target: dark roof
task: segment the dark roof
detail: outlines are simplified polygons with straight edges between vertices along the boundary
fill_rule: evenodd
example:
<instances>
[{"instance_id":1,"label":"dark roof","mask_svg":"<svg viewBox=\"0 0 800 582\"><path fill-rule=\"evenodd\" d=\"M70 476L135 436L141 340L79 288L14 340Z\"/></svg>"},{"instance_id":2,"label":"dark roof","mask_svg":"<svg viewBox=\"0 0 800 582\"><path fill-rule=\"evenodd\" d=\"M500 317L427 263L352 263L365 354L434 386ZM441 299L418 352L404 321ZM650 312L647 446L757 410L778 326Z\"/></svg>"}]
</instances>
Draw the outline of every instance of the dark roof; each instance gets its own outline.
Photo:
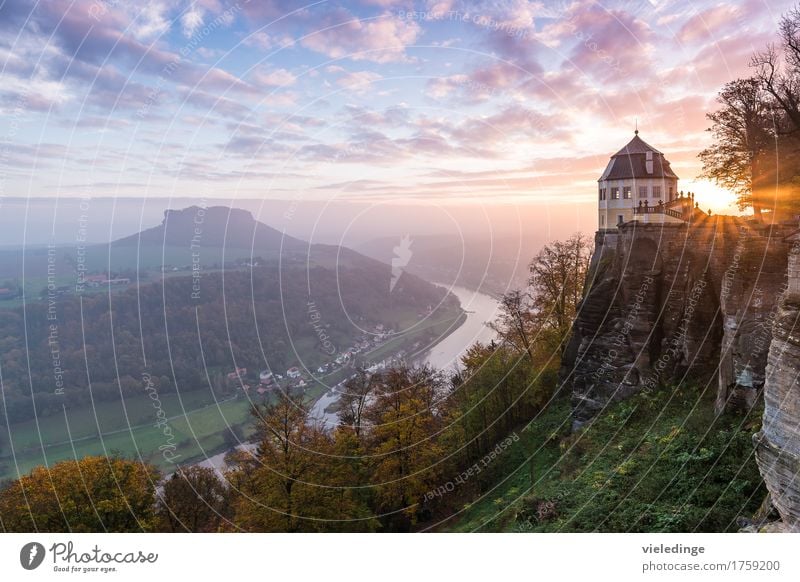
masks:
<instances>
[{"instance_id":1,"label":"dark roof","mask_svg":"<svg viewBox=\"0 0 800 582\"><path fill-rule=\"evenodd\" d=\"M677 179L678 177L672 170L669 163L662 153L639 138L637 133L633 139L613 156L599 180L635 179L650 178L666 178ZM647 172L647 152L652 152L653 166L651 172Z\"/></svg>"},{"instance_id":2,"label":"dark roof","mask_svg":"<svg viewBox=\"0 0 800 582\"><path fill-rule=\"evenodd\" d=\"M634 154L644 154L648 151L663 155L662 152L651 146L638 137L638 131L632 140L612 157Z\"/></svg>"}]
</instances>

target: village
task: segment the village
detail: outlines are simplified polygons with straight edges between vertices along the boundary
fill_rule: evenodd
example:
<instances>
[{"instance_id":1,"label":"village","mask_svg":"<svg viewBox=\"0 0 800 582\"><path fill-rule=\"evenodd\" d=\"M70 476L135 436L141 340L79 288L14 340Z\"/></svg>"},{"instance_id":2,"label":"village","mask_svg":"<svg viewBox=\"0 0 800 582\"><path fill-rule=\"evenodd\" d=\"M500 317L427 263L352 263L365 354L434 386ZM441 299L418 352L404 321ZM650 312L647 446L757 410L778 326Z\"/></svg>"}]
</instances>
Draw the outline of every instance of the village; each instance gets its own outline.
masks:
<instances>
[{"instance_id":1,"label":"village","mask_svg":"<svg viewBox=\"0 0 800 582\"><path fill-rule=\"evenodd\" d=\"M331 386L331 380L339 380L334 387L338 387L353 375L346 372L361 368L369 372L374 373L405 361L409 353L415 354L422 345L423 341L415 341L408 349L399 349L388 356L377 361L369 361L368 355L384 347L393 340L401 340L395 329L386 328L383 324L376 324L372 330L359 336L350 347L342 350L330 360L318 366L313 370L299 364L290 367L281 374L268 368L256 373L245 367L239 367L227 373L225 379L228 385L243 393L254 392L263 396L275 391L290 392L298 396L305 396L310 387L316 384ZM406 342L397 341L397 348Z\"/></svg>"}]
</instances>

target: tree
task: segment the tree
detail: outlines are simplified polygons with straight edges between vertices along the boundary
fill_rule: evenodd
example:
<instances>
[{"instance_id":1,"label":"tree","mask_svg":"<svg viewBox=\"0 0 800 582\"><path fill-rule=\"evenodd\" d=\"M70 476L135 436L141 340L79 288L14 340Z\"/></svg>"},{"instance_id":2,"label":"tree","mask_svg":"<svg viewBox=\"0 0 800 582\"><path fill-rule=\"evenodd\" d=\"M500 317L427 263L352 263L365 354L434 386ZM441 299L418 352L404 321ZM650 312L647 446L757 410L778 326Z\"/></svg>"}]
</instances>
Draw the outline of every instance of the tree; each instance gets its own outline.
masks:
<instances>
[{"instance_id":1,"label":"tree","mask_svg":"<svg viewBox=\"0 0 800 582\"><path fill-rule=\"evenodd\" d=\"M190 466L180 468L164 483L163 490L158 499L157 512L160 521L159 530L171 532L216 532L223 521L228 521L229 511L230 491L213 468Z\"/></svg>"},{"instance_id":2,"label":"tree","mask_svg":"<svg viewBox=\"0 0 800 582\"><path fill-rule=\"evenodd\" d=\"M771 132L773 121L762 83L758 78L737 79L727 83L719 93L717 100L721 106L719 110L706 116L713 123L709 130L713 135L714 143L699 154L703 167L702 176L735 193L740 210L752 206L755 215L759 218L765 201L763 191L766 179L770 146L774 141Z\"/></svg>"},{"instance_id":3,"label":"tree","mask_svg":"<svg viewBox=\"0 0 800 582\"><path fill-rule=\"evenodd\" d=\"M756 71L756 77L762 86L770 95L779 109L785 114L787 123L779 129L780 133L795 133L800 131L800 8L795 7L782 17L779 27L780 49L771 44L764 50L756 53L751 60L751 65Z\"/></svg>"},{"instance_id":4,"label":"tree","mask_svg":"<svg viewBox=\"0 0 800 582\"><path fill-rule=\"evenodd\" d=\"M37 467L31 473L16 480L0 492L0 526L7 532L131 532L154 531L156 522L155 511L155 486L159 478L158 470L147 464L114 457L87 456L79 460L62 461L50 467Z\"/></svg>"},{"instance_id":5,"label":"tree","mask_svg":"<svg viewBox=\"0 0 800 582\"><path fill-rule=\"evenodd\" d=\"M530 419L541 406L545 404L552 393L554 382L551 374L536 373L528 358L517 353L507 345L498 346L475 344L469 348L462 358L463 370L461 383L453 387L450 403L458 412L454 416L461 428L459 445L463 452L461 461L463 466L470 465L487 453L516 426Z\"/></svg>"},{"instance_id":6,"label":"tree","mask_svg":"<svg viewBox=\"0 0 800 582\"><path fill-rule=\"evenodd\" d=\"M533 343L539 329L537 321L534 316L531 296L526 292L519 290L513 290L502 295L499 305L499 314L497 320L488 324L491 329L496 333L503 343L510 346L520 354L524 354L534 363Z\"/></svg>"},{"instance_id":7,"label":"tree","mask_svg":"<svg viewBox=\"0 0 800 582\"><path fill-rule=\"evenodd\" d=\"M532 310L540 328L551 347L556 345L560 359L566 347L566 343L580 302L582 298L585 280L591 256L591 248L589 239L581 233L577 233L564 241L556 241L547 245L535 256L530 265L531 276L529 281L532 299Z\"/></svg>"},{"instance_id":8,"label":"tree","mask_svg":"<svg viewBox=\"0 0 800 582\"><path fill-rule=\"evenodd\" d=\"M447 394L443 376L429 367L411 368L403 366L386 371L375 378L375 393L367 408L366 417L370 423L371 454L374 460L372 478L375 485L375 510L388 530L406 531L414 525L424 508L422 504L426 493L441 483L443 448L436 437L443 428L445 405L441 399Z\"/></svg>"},{"instance_id":9,"label":"tree","mask_svg":"<svg viewBox=\"0 0 800 582\"><path fill-rule=\"evenodd\" d=\"M256 455L242 455L237 467L226 476L236 494L233 502L235 527L249 531L276 532L325 531L342 527L352 515L346 495L348 491L342 488L341 475L336 471L333 440L310 416L307 406L283 394L277 402L253 408L259 439Z\"/></svg>"},{"instance_id":10,"label":"tree","mask_svg":"<svg viewBox=\"0 0 800 582\"><path fill-rule=\"evenodd\" d=\"M369 374L363 369L358 369L354 377L350 378L345 384L344 391L339 400L340 411L338 415L341 425L351 428L357 440L362 437L364 416L369 398L374 389L373 376Z\"/></svg>"},{"instance_id":11,"label":"tree","mask_svg":"<svg viewBox=\"0 0 800 582\"><path fill-rule=\"evenodd\" d=\"M800 209L800 7L795 7L782 18L779 28L780 43L778 47L770 45L764 50L755 54L750 62L756 71L756 77L768 95L773 120L775 161L769 165L765 190L765 194L778 215L796 215Z\"/></svg>"}]
</instances>

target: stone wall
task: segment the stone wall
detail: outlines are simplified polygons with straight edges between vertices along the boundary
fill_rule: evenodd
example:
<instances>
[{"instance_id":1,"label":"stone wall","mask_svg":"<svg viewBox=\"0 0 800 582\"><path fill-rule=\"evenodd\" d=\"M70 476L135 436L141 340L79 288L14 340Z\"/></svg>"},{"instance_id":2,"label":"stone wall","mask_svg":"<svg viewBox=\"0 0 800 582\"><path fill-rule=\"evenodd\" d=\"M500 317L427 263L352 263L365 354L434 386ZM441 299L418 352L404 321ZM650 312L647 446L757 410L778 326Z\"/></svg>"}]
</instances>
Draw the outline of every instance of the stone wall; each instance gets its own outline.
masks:
<instances>
[{"instance_id":1,"label":"stone wall","mask_svg":"<svg viewBox=\"0 0 800 582\"><path fill-rule=\"evenodd\" d=\"M709 383L717 392L717 409L751 407L763 386L772 325L776 315L776 302L785 287L786 260L790 243L783 240L786 233L780 229L765 229L735 217L705 217L692 224L664 225L629 223L614 231L599 231L584 296L562 364L561 379L572 391L574 425L579 426L601 411L607 404L648 388L683 382L691 379Z\"/></svg>"},{"instance_id":2,"label":"stone wall","mask_svg":"<svg viewBox=\"0 0 800 582\"><path fill-rule=\"evenodd\" d=\"M800 379L800 242L795 241L789 259L788 287L775 311L772 342L769 349L764 394L765 406L762 430L755 436L757 461L774 506L782 518L782 524L785 530L800 532L800 387L797 383Z\"/></svg>"}]
</instances>

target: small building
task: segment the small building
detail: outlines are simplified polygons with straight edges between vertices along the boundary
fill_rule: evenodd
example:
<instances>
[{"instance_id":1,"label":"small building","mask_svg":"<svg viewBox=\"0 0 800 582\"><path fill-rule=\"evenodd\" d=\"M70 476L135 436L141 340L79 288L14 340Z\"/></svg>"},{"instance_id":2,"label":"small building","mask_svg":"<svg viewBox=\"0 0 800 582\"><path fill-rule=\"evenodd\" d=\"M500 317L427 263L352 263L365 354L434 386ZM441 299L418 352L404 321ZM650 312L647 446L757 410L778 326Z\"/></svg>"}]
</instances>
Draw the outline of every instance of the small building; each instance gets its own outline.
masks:
<instances>
[{"instance_id":1,"label":"small building","mask_svg":"<svg viewBox=\"0 0 800 582\"><path fill-rule=\"evenodd\" d=\"M268 384L272 382L274 378L273 373L268 369L260 372L259 377L260 382L264 384Z\"/></svg>"},{"instance_id":2,"label":"small building","mask_svg":"<svg viewBox=\"0 0 800 582\"><path fill-rule=\"evenodd\" d=\"M298 378L301 376L301 372L299 368L295 366L288 369L286 373L287 378L293 379Z\"/></svg>"},{"instance_id":3,"label":"small building","mask_svg":"<svg viewBox=\"0 0 800 582\"><path fill-rule=\"evenodd\" d=\"M598 224L600 229L614 229L617 225L634 220L662 223L672 222L679 223L685 220L685 206L690 205L689 214L694 207L693 198L679 196L677 185L678 177L674 172L664 154L642 140L637 129L632 140L611 157L607 166L598 181Z\"/></svg>"},{"instance_id":4,"label":"small building","mask_svg":"<svg viewBox=\"0 0 800 582\"><path fill-rule=\"evenodd\" d=\"M234 381L238 380L241 381L247 373L247 368L236 368L234 371L227 374L227 379L230 381Z\"/></svg>"}]
</instances>

